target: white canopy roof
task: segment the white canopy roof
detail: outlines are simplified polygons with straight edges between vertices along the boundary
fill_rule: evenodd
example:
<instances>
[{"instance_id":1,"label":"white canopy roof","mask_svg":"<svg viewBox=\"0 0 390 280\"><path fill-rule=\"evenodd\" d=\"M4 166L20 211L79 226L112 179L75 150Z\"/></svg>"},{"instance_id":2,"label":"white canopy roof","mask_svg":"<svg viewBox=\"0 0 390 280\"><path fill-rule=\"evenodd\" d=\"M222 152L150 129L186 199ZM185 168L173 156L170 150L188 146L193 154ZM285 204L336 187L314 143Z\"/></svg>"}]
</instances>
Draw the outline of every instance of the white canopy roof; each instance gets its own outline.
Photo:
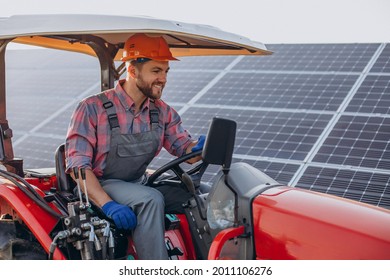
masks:
<instances>
[{"instance_id":1,"label":"white canopy roof","mask_svg":"<svg viewBox=\"0 0 390 280\"><path fill-rule=\"evenodd\" d=\"M221 55L264 55L271 54L262 43L252 41L245 37L223 31L211 26L187 23L144 17L135 17L103 15L85 15L77 14L69 15L20 15L7 18L0 18L0 40L12 40L13 42L45 47L74 51L95 55L89 46L85 44L89 36L98 37L110 44L121 47L127 38L136 33L163 35L169 45L174 56ZM115 59L119 60L121 56L121 49L116 55Z\"/></svg>"}]
</instances>

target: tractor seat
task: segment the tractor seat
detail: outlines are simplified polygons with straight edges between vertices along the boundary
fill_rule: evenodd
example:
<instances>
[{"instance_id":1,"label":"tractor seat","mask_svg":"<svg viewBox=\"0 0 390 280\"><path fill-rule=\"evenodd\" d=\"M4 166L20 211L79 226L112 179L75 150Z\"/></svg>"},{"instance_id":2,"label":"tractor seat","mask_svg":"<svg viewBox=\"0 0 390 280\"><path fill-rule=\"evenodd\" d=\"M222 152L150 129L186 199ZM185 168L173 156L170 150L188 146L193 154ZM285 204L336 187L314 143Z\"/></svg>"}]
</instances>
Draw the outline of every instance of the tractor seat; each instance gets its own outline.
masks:
<instances>
[{"instance_id":1,"label":"tractor seat","mask_svg":"<svg viewBox=\"0 0 390 280\"><path fill-rule=\"evenodd\" d=\"M70 175L65 172L66 168L65 153L65 144L61 144L55 151L55 162L57 182L57 188L58 192L64 192L73 194L75 197L79 198L77 191L77 184ZM110 220L109 218L105 216L101 209L95 205L93 201L89 201L94 209L103 219Z\"/></svg>"},{"instance_id":2,"label":"tractor seat","mask_svg":"<svg viewBox=\"0 0 390 280\"><path fill-rule=\"evenodd\" d=\"M56 173L58 189L60 191L68 192L72 192L72 194L74 189L76 185L76 184L69 174L65 173L66 168L65 159L65 144L61 144L57 149L55 152L55 161Z\"/></svg>"}]
</instances>

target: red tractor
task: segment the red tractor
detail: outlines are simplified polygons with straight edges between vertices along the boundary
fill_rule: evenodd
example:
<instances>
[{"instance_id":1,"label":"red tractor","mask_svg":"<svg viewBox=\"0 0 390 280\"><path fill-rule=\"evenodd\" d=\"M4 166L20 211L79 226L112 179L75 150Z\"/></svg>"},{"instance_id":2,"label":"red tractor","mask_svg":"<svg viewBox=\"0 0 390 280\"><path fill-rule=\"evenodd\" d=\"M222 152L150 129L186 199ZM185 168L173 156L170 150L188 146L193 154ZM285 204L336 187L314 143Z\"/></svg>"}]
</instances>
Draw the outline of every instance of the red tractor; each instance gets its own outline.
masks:
<instances>
[{"instance_id":1,"label":"red tractor","mask_svg":"<svg viewBox=\"0 0 390 280\"><path fill-rule=\"evenodd\" d=\"M171 161L152 173L147 184L151 186L163 183L178 184L187 188L193 195L186 205L186 215L166 215L166 244L170 259L390 259L390 211L365 204L333 196L282 185L259 170L245 163L232 163L236 124L233 120L215 117L211 121L203 151L196 152ZM197 25L146 18L104 16L64 15L42 16L18 16L2 19L0 31L0 159L3 167L0 171L0 259L138 259L130 234L116 229L112 221L103 214L98 207L77 195L79 184L71 179L64 169L64 147L60 146L56 152L55 175L42 173L35 176L26 176L22 159L14 158L12 142L12 131L9 127L6 114L5 55L7 44L13 42L88 54L98 58L101 69L101 90L109 89L120 76L123 66L115 67L115 62L120 60L124 42L132 34L143 33L164 35L174 56L230 55L267 55L272 53L262 44L207 26ZM202 181L202 176L209 165L218 165L220 169L211 187ZM185 170L179 165L190 158L202 154L202 162L189 170Z\"/></svg>"}]
</instances>

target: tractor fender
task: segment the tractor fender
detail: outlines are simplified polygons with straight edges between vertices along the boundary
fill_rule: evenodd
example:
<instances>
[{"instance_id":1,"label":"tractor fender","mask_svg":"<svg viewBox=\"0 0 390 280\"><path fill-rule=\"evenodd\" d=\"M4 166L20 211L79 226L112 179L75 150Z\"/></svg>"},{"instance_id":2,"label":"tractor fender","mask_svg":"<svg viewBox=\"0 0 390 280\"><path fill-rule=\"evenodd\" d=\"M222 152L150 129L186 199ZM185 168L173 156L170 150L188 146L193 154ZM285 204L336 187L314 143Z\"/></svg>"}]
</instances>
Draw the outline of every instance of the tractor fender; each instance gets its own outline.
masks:
<instances>
[{"instance_id":1,"label":"tractor fender","mask_svg":"<svg viewBox=\"0 0 390 280\"><path fill-rule=\"evenodd\" d=\"M4 179L0 179L0 209L1 215L8 214L15 218L15 213L19 220L23 221L23 222L37 239L46 252L49 252L50 245L52 240L49 234L58 221L58 218L53 216L43 209L35 202L12 183ZM65 259L64 255L57 249L54 253L54 259Z\"/></svg>"}]
</instances>

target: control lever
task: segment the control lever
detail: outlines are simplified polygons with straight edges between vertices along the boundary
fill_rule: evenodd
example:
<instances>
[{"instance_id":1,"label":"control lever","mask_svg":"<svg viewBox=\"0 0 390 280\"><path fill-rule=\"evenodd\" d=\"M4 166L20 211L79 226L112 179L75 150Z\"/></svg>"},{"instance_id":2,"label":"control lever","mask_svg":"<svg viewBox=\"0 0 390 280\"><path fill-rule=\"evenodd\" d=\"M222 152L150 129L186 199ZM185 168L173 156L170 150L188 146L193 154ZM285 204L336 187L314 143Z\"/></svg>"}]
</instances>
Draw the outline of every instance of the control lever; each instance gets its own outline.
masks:
<instances>
[{"instance_id":1,"label":"control lever","mask_svg":"<svg viewBox=\"0 0 390 280\"><path fill-rule=\"evenodd\" d=\"M195 187L193 182L189 174L185 172L184 172L181 177L182 181L186 186L188 191L193 195L198 206L198 209L201 219L205 220L207 219L205 213L204 215L205 207L203 201L196 193Z\"/></svg>"},{"instance_id":2,"label":"control lever","mask_svg":"<svg viewBox=\"0 0 390 280\"><path fill-rule=\"evenodd\" d=\"M193 195L195 195L196 190L195 189L193 182L191 178L188 174L189 173L184 172L182 175L182 180L183 182L186 186L188 191Z\"/></svg>"},{"instance_id":3,"label":"control lever","mask_svg":"<svg viewBox=\"0 0 390 280\"><path fill-rule=\"evenodd\" d=\"M86 177L85 168L80 168L81 177L83 182L84 188L84 192L86 199L86 207L90 207L92 205L89 202L88 194L87 190L86 181Z\"/></svg>"},{"instance_id":4,"label":"control lever","mask_svg":"<svg viewBox=\"0 0 390 280\"><path fill-rule=\"evenodd\" d=\"M81 190L79 178L79 171L78 167L73 167L73 172L77 185L78 194L80 199L80 208L83 209L85 208L85 206L82 199L82 195Z\"/></svg>"}]
</instances>

